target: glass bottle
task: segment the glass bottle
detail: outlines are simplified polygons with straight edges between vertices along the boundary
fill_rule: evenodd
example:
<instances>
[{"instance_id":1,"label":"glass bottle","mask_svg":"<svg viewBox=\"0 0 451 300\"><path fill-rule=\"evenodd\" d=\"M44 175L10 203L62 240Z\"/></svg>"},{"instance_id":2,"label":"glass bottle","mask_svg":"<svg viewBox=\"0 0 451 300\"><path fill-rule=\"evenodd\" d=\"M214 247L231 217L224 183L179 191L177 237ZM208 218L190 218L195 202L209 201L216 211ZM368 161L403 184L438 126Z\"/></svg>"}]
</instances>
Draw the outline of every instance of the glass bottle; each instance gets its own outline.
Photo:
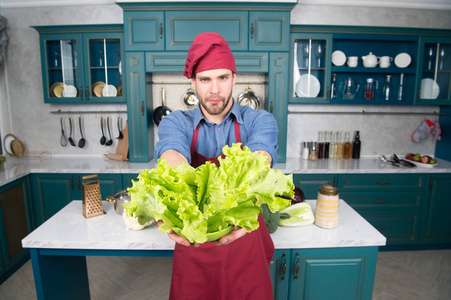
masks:
<instances>
[{"instance_id":1,"label":"glass bottle","mask_svg":"<svg viewBox=\"0 0 451 300\"><path fill-rule=\"evenodd\" d=\"M400 76L400 81L398 90L397 99L399 101L401 101L403 96L403 85L404 77L404 73L401 73Z\"/></svg>"},{"instance_id":2,"label":"glass bottle","mask_svg":"<svg viewBox=\"0 0 451 300\"><path fill-rule=\"evenodd\" d=\"M336 156L335 154L336 159L342 159L343 155L343 148L342 137L342 133L343 132L339 131L335 134L337 135L336 142Z\"/></svg>"},{"instance_id":3,"label":"glass bottle","mask_svg":"<svg viewBox=\"0 0 451 300\"><path fill-rule=\"evenodd\" d=\"M317 154L317 158L319 159L322 159L324 156L324 135L323 131L319 131L318 134Z\"/></svg>"},{"instance_id":4,"label":"glass bottle","mask_svg":"<svg viewBox=\"0 0 451 300\"><path fill-rule=\"evenodd\" d=\"M330 133L331 132L327 131L325 133L324 151L324 158L327 159L329 158L330 139Z\"/></svg>"},{"instance_id":5,"label":"glass bottle","mask_svg":"<svg viewBox=\"0 0 451 300\"><path fill-rule=\"evenodd\" d=\"M335 137L336 139L335 132L336 131L332 131L330 136L330 140L329 157L331 159L335 159L336 149L336 142Z\"/></svg>"},{"instance_id":6,"label":"glass bottle","mask_svg":"<svg viewBox=\"0 0 451 300\"><path fill-rule=\"evenodd\" d=\"M333 73L332 75L331 92L330 99L335 99L337 98L337 94L336 77L336 73Z\"/></svg>"},{"instance_id":7,"label":"glass bottle","mask_svg":"<svg viewBox=\"0 0 451 300\"><path fill-rule=\"evenodd\" d=\"M391 75L387 75L386 78L385 83L383 89L383 99L386 101L390 100L391 81Z\"/></svg>"},{"instance_id":8,"label":"glass bottle","mask_svg":"<svg viewBox=\"0 0 451 300\"><path fill-rule=\"evenodd\" d=\"M359 159L360 157L361 143L360 138L359 131L355 131L355 135L354 140L352 146L352 158L355 159Z\"/></svg>"},{"instance_id":9,"label":"glass bottle","mask_svg":"<svg viewBox=\"0 0 451 300\"><path fill-rule=\"evenodd\" d=\"M351 151L352 149L350 141L350 133L348 130L345 134L345 137L343 147L343 157L344 159L348 159L351 158Z\"/></svg>"}]
</instances>

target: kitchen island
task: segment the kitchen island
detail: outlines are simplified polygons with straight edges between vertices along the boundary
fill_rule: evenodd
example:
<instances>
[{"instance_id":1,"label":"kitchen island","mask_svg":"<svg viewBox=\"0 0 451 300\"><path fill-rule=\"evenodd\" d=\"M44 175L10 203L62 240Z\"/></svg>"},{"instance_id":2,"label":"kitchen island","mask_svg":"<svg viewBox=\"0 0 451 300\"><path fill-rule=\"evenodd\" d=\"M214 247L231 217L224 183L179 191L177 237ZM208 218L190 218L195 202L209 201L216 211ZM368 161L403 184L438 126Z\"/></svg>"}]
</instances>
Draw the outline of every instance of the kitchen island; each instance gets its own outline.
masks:
<instances>
[{"instance_id":1,"label":"kitchen island","mask_svg":"<svg viewBox=\"0 0 451 300\"><path fill-rule=\"evenodd\" d=\"M86 219L82 214L82 201L73 201L21 241L23 246L30 249L37 294L39 299L89 299L89 286L85 256L172 256L175 243L153 225L141 231L126 231L122 218L116 213L112 204L104 202L103 207L106 214ZM354 265L362 279L358 284L359 291L354 292L360 295L359 299L371 299L377 256L378 247L385 245L386 238L374 228L341 199L339 225L336 229L323 229L314 225L291 228L280 227L272 236L276 249L276 255L281 251L289 254L284 257L289 260L291 256L290 250L298 260L293 262L293 267L299 261L299 255L303 251L329 251L337 254L333 257L329 255L327 262L331 259L335 261L340 258L346 259L346 263L341 262L335 267L341 270L341 266ZM276 284L282 268L272 266L274 284ZM314 210L317 201L308 201ZM309 258L305 258L304 263L309 265ZM336 278L339 284L344 279ZM347 274L343 273L342 278L346 279ZM295 266L291 272L297 271ZM354 270L348 271L352 275ZM319 282L314 283L319 287Z\"/></svg>"}]
</instances>

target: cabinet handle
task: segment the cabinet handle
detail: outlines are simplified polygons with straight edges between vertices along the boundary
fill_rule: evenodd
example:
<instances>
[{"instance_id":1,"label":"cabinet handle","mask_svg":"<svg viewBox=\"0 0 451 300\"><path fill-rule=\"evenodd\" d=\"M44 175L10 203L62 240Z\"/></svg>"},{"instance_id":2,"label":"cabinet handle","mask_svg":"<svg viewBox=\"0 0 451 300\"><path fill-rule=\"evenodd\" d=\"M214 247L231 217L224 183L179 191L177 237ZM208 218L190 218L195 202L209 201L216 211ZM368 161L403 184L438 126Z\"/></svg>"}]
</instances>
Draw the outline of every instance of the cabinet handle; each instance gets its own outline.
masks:
<instances>
[{"instance_id":1,"label":"cabinet handle","mask_svg":"<svg viewBox=\"0 0 451 300\"><path fill-rule=\"evenodd\" d=\"M273 108L273 103L271 100L270 107L270 113L273 113L274 107Z\"/></svg>"},{"instance_id":2,"label":"cabinet handle","mask_svg":"<svg viewBox=\"0 0 451 300\"><path fill-rule=\"evenodd\" d=\"M376 201L372 201L377 204L381 204L388 203L388 200L382 200L378 201L374 200Z\"/></svg>"},{"instance_id":3,"label":"cabinet handle","mask_svg":"<svg viewBox=\"0 0 451 300\"><path fill-rule=\"evenodd\" d=\"M381 231L385 231L387 229L384 227L379 227L381 228L376 228L377 230L381 232Z\"/></svg>"},{"instance_id":4,"label":"cabinet handle","mask_svg":"<svg viewBox=\"0 0 451 300\"><path fill-rule=\"evenodd\" d=\"M163 32L162 23L160 23L159 33L160 35L160 39L162 39Z\"/></svg>"},{"instance_id":5,"label":"cabinet handle","mask_svg":"<svg viewBox=\"0 0 451 300\"><path fill-rule=\"evenodd\" d=\"M85 92L86 98L86 100L89 100L89 89L87 85L86 88Z\"/></svg>"},{"instance_id":6,"label":"cabinet handle","mask_svg":"<svg viewBox=\"0 0 451 300\"><path fill-rule=\"evenodd\" d=\"M81 187L80 176L77 176L77 186L80 191L81 189Z\"/></svg>"},{"instance_id":7,"label":"cabinet handle","mask_svg":"<svg viewBox=\"0 0 451 300\"><path fill-rule=\"evenodd\" d=\"M80 87L79 86L77 96L80 96L78 97L82 98L82 88Z\"/></svg>"},{"instance_id":8,"label":"cabinet handle","mask_svg":"<svg viewBox=\"0 0 451 300\"><path fill-rule=\"evenodd\" d=\"M334 179L333 186L337 187L337 179L334 175Z\"/></svg>"},{"instance_id":9,"label":"cabinet handle","mask_svg":"<svg viewBox=\"0 0 451 300\"><path fill-rule=\"evenodd\" d=\"M251 35L251 39L253 39L254 31L254 26L252 22L251 25L251 30L250 31Z\"/></svg>"},{"instance_id":10,"label":"cabinet handle","mask_svg":"<svg viewBox=\"0 0 451 300\"><path fill-rule=\"evenodd\" d=\"M74 185L73 178L71 178L70 181L70 185L72 190L74 190Z\"/></svg>"},{"instance_id":11,"label":"cabinet handle","mask_svg":"<svg viewBox=\"0 0 451 300\"><path fill-rule=\"evenodd\" d=\"M141 113L143 117L144 115L144 103L142 100L141 107Z\"/></svg>"},{"instance_id":12,"label":"cabinet handle","mask_svg":"<svg viewBox=\"0 0 451 300\"><path fill-rule=\"evenodd\" d=\"M420 101L421 99L421 87L418 91L418 93L417 100Z\"/></svg>"},{"instance_id":13,"label":"cabinet handle","mask_svg":"<svg viewBox=\"0 0 451 300\"><path fill-rule=\"evenodd\" d=\"M433 186L433 180L432 176L430 177L429 190L432 190Z\"/></svg>"},{"instance_id":14,"label":"cabinet handle","mask_svg":"<svg viewBox=\"0 0 451 300\"><path fill-rule=\"evenodd\" d=\"M294 279L298 279L300 269L299 254L300 253L296 253L297 259L297 261L295 267L295 273L296 271L294 278Z\"/></svg>"},{"instance_id":15,"label":"cabinet handle","mask_svg":"<svg viewBox=\"0 0 451 300\"><path fill-rule=\"evenodd\" d=\"M331 100L330 99L330 95L331 91L330 93L330 87L328 87L327 92L327 101Z\"/></svg>"},{"instance_id":16,"label":"cabinet handle","mask_svg":"<svg viewBox=\"0 0 451 300\"><path fill-rule=\"evenodd\" d=\"M391 183L389 182L376 182L376 184L381 185L388 185Z\"/></svg>"},{"instance_id":17,"label":"cabinet handle","mask_svg":"<svg viewBox=\"0 0 451 300\"><path fill-rule=\"evenodd\" d=\"M282 274L281 280L285 280L286 273L287 269L286 259L286 255L287 254L283 253L283 259Z\"/></svg>"}]
</instances>

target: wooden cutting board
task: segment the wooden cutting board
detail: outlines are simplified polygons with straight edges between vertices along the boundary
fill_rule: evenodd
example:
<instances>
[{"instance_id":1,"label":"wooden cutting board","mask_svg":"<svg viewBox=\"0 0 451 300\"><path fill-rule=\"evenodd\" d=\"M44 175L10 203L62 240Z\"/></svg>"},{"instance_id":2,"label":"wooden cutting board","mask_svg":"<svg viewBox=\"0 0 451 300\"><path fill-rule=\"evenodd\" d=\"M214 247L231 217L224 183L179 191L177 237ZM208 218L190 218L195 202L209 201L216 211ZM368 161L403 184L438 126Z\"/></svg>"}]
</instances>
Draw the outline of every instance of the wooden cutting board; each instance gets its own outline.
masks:
<instances>
[{"instance_id":1,"label":"wooden cutting board","mask_svg":"<svg viewBox=\"0 0 451 300\"><path fill-rule=\"evenodd\" d=\"M116 150L116 154L110 154L112 153L105 154L105 156L111 159L115 160L124 161L128 160L129 143L128 132L128 120L123 130L121 130L122 134L123 134L123 138L119 140L118 145Z\"/></svg>"}]
</instances>

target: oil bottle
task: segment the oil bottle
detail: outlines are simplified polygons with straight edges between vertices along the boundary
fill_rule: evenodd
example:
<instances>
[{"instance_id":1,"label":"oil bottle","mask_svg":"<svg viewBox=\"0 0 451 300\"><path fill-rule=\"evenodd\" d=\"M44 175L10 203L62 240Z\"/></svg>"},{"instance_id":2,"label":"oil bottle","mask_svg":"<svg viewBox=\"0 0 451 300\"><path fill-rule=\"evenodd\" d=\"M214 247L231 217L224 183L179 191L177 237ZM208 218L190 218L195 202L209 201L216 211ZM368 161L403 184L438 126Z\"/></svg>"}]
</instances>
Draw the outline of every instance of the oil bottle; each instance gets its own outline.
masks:
<instances>
[{"instance_id":1,"label":"oil bottle","mask_svg":"<svg viewBox=\"0 0 451 300\"><path fill-rule=\"evenodd\" d=\"M351 153L352 149L350 141L350 133L348 130L345 134L344 142L343 147L343 157L344 159L348 159L351 158Z\"/></svg>"},{"instance_id":2,"label":"oil bottle","mask_svg":"<svg viewBox=\"0 0 451 300\"><path fill-rule=\"evenodd\" d=\"M360 138L359 131L355 131L355 135L354 140L352 146L352 158L355 159L359 159L360 157L361 143Z\"/></svg>"}]
</instances>

